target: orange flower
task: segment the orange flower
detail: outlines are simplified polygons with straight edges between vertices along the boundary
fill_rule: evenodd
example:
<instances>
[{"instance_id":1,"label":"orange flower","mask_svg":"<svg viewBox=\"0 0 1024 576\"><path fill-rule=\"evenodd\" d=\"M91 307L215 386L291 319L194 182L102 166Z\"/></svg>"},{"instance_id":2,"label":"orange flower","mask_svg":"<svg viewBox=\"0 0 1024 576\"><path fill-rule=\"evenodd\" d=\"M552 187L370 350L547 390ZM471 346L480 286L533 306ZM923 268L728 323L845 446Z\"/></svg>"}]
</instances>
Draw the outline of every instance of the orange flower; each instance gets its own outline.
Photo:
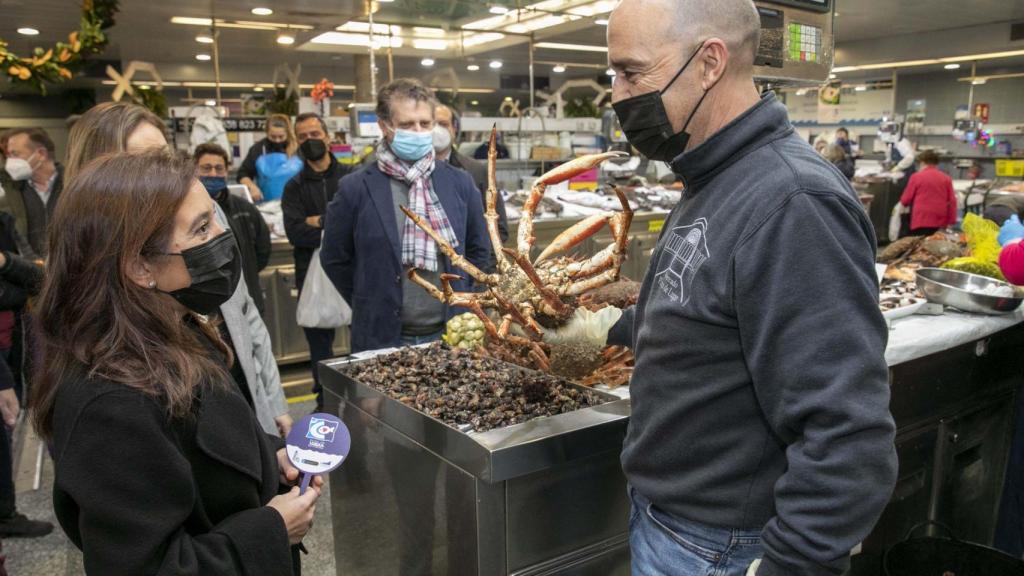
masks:
<instances>
[{"instance_id":1,"label":"orange flower","mask_svg":"<svg viewBox=\"0 0 1024 576\"><path fill-rule=\"evenodd\" d=\"M53 49L50 49L41 56L37 56L32 58L31 62L34 67L38 67L43 65L51 59L53 55Z\"/></svg>"},{"instance_id":2,"label":"orange flower","mask_svg":"<svg viewBox=\"0 0 1024 576\"><path fill-rule=\"evenodd\" d=\"M60 76L61 77L70 80L73 76L71 72L71 71L66 68L61 67L57 69Z\"/></svg>"},{"instance_id":3,"label":"orange flower","mask_svg":"<svg viewBox=\"0 0 1024 576\"><path fill-rule=\"evenodd\" d=\"M78 37L78 32L76 31L69 34L69 42L72 52L76 53L80 51L81 47L81 43Z\"/></svg>"},{"instance_id":4,"label":"orange flower","mask_svg":"<svg viewBox=\"0 0 1024 576\"><path fill-rule=\"evenodd\" d=\"M71 57L71 52L66 48L62 48L60 53L57 59L62 63L66 63Z\"/></svg>"},{"instance_id":5,"label":"orange flower","mask_svg":"<svg viewBox=\"0 0 1024 576\"><path fill-rule=\"evenodd\" d=\"M30 69L26 67L17 65L12 65L8 70L8 75L14 76L23 81L27 80L31 77L32 73Z\"/></svg>"}]
</instances>

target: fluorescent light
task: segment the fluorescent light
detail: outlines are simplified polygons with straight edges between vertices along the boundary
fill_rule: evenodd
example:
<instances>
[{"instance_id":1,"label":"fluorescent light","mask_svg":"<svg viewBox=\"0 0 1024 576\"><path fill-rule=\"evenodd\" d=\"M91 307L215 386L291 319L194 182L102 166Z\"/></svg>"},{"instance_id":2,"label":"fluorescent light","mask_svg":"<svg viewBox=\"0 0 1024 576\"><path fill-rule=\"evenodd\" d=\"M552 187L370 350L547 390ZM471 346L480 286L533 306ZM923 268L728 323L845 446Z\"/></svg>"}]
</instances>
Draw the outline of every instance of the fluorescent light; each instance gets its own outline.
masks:
<instances>
[{"instance_id":1,"label":"fluorescent light","mask_svg":"<svg viewBox=\"0 0 1024 576\"><path fill-rule=\"evenodd\" d=\"M615 8L618 3L618 0L602 0L600 1L585 5L568 9L567 11L571 14L587 17L593 16L610 12Z\"/></svg>"},{"instance_id":2,"label":"fluorescent light","mask_svg":"<svg viewBox=\"0 0 1024 576\"><path fill-rule=\"evenodd\" d=\"M151 88L151 86L147 84L141 84L143 85L139 85L139 89L142 90L150 90Z\"/></svg>"},{"instance_id":3,"label":"fluorescent light","mask_svg":"<svg viewBox=\"0 0 1024 576\"><path fill-rule=\"evenodd\" d=\"M987 80L985 79L976 79L972 81L973 86L974 85L982 85L986 84Z\"/></svg>"},{"instance_id":4,"label":"fluorescent light","mask_svg":"<svg viewBox=\"0 0 1024 576\"><path fill-rule=\"evenodd\" d=\"M263 7L256 7L251 9L251 13L258 16L268 16L273 14L273 10L269 8Z\"/></svg>"},{"instance_id":5,"label":"fluorescent light","mask_svg":"<svg viewBox=\"0 0 1024 576\"><path fill-rule=\"evenodd\" d=\"M471 22L468 23L462 26L463 29L472 30L490 30L509 23L510 19L513 14L509 13L504 15L494 16Z\"/></svg>"},{"instance_id":6,"label":"fluorescent light","mask_svg":"<svg viewBox=\"0 0 1024 576\"><path fill-rule=\"evenodd\" d=\"M496 89L486 88L459 88L459 93L474 94L488 94L493 93Z\"/></svg>"},{"instance_id":7,"label":"fluorescent light","mask_svg":"<svg viewBox=\"0 0 1024 576\"><path fill-rule=\"evenodd\" d=\"M413 27L412 29L415 36L435 38L443 38L447 35L444 30L439 28L425 27Z\"/></svg>"},{"instance_id":8,"label":"fluorescent light","mask_svg":"<svg viewBox=\"0 0 1024 576\"><path fill-rule=\"evenodd\" d=\"M801 96L805 96L809 90L805 89L798 89L795 94L799 97Z\"/></svg>"},{"instance_id":9,"label":"fluorescent light","mask_svg":"<svg viewBox=\"0 0 1024 576\"><path fill-rule=\"evenodd\" d=\"M425 58L421 60L421 65L425 67L430 67L434 65L435 63L434 59L429 58Z\"/></svg>"},{"instance_id":10,"label":"fluorescent light","mask_svg":"<svg viewBox=\"0 0 1024 576\"><path fill-rule=\"evenodd\" d=\"M473 100L469 103L473 106L475 106L479 104L479 101L477 100Z\"/></svg>"},{"instance_id":11,"label":"fluorescent light","mask_svg":"<svg viewBox=\"0 0 1024 576\"><path fill-rule=\"evenodd\" d=\"M535 44L535 48L562 50L575 51L598 52L609 52L607 47L592 45L571 44L550 42L540 42Z\"/></svg>"},{"instance_id":12,"label":"fluorescent light","mask_svg":"<svg viewBox=\"0 0 1024 576\"><path fill-rule=\"evenodd\" d=\"M496 5L489 8L489 13L497 15L503 15L509 12L509 9L506 7Z\"/></svg>"},{"instance_id":13,"label":"fluorescent light","mask_svg":"<svg viewBox=\"0 0 1024 576\"><path fill-rule=\"evenodd\" d=\"M613 77L616 76L616 72L611 68L608 68L605 72L607 76Z\"/></svg>"},{"instance_id":14,"label":"fluorescent light","mask_svg":"<svg viewBox=\"0 0 1024 576\"><path fill-rule=\"evenodd\" d=\"M471 64L467 66L467 70L470 71L477 71L480 69L479 65L473 64Z\"/></svg>"},{"instance_id":15,"label":"fluorescent light","mask_svg":"<svg viewBox=\"0 0 1024 576\"><path fill-rule=\"evenodd\" d=\"M829 79L836 79L837 77L838 76L834 73L830 73L829 75Z\"/></svg>"},{"instance_id":16,"label":"fluorescent light","mask_svg":"<svg viewBox=\"0 0 1024 576\"><path fill-rule=\"evenodd\" d=\"M574 16L551 15L541 17L528 20L521 23L508 26L506 30L517 33L524 33L560 25L569 21L575 20L579 18Z\"/></svg>"},{"instance_id":17,"label":"fluorescent light","mask_svg":"<svg viewBox=\"0 0 1024 576\"><path fill-rule=\"evenodd\" d=\"M278 44L285 45L290 45L294 44L296 40L294 35L290 34L282 33L278 35L276 40Z\"/></svg>"},{"instance_id":18,"label":"fluorescent light","mask_svg":"<svg viewBox=\"0 0 1024 576\"><path fill-rule=\"evenodd\" d=\"M351 46L368 47L370 43L369 35L365 34L356 34L337 32L325 32L311 39L310 43L321 44ZM393 48L399 48L403 46L403 38L395 36L374 35L374 48L381 48L389 44Z\"/></svg>"},{"instance_id":19,"label":"fluorescent light","mask_svg":"<svg viewBox=\"0 0 1024 576\"><path fill-rule=\"evenodd\" d=\"M499 69L503 66L502 62L498 60L494 60L489 63L489 67L493 69Z\"/></svg>"},{"instance_id":20,"label":"fluorescent light","mask_svg":"<svg viewBox=\"0 0 1024 576\"><path fill-rule=\"evenodd\" d=\"M349 21L342 25L338 26L335 30L343 32L355 32L368 33L370 29L369 23L361 21ZM400 34L402 30L401 26L375 23L373 27L374 34L388 35L389 33L393 35Z\"/></svg>"},{"instance_id":21,"label":"fluorescent light","mask_svg":"<svg viewBox=\"0 0 1024 576\"><path fill-rule=\"evenodd\" d=\"M211 106L211 107L216 105L216 101L211 99L209 99L204 102L206 106Z\"/></svg>"},{"instance_id":22,"label":"fluorescent light","mask_svg":"<svg viewBox=\"0 0 1024 576\"><path fill-rule=\"evenodd\" d=\"M19 34L30 36L34 36L39 34L39 30L29 27L23 27L16 29Z\"/></svg>"},{"instance_id":23,"label":"fluorescent light","mask_svg":"<svg viewBox=\"0 0 1024 576\"><path fill-rule=\"evenodd\" d=\"M867 86L863 85L859 85L855 87L855 91L860 92L868 91L867 90Z\"/></svg>"},{"instance_id":24,"label":"fluorescent light","mask_svg":"<svg viewBox=\"0 0 1024 576\"><path fill-rule=\"evenodd\" d=\"M256 86L252 88L253 92L263 92L264 90L264 88L260 86Z\"/></svg>"},{"instance_id":25,"label":"fluorescent light","mask_svg":"<svg viewBox=\"0 0 1024 576\"><path fill-rule=\"evenodd\" d=\"M462 40L463 47L471 47L503 39L506 35L499 33L489 32L491 33L474 33L464 36Z\"/></svg>"},{"instance_id":26,"label":"fluorescent light","mask_svg":"<svg viewBox=\"0 0 1024 576\"><path fill-rule=\"evenodd\" d=\"M447 40L437 39L413 39L413 47L420 50L430 50L441 51L449 49Z\"/></svg>"},{"instance_id":27,"label":"fluorescent light","mask_svg":"<svg viewBox=\"0 0 1024 576\"><path fill-rule=\"evenodd\" d=\"M202 53L195 55L195 59L199 61L207 61L211 60L211 56L208 54Z\"/></svg>"},{"instance_id":28,"label":"fluorescent light","mask_svg":"<svg viewBox=\"0 0 1024 576\"><path fill-rule=\"evenodd\" d=\"M596 19L594 22L595 25L607 26L609 24L609 20L606 18L599 18L601 19Z\"/></svg>"},{"instance_id":29,"label":"fluorescent light","mask_svg":"<svg viewBox=\"0 0 1024 576\"><path fill-rule=\"evenodd\" d=\"M566 69L565 66L561 65L557 65L552 68L552 72L555 73L564 73Z\"/></svg>"},{"instance_id":30,"label":"fluorescent light","mask_svg":"<svg viewBox=\"0 0 1024 576\"><path fill-rule=\"evenodd\" d=\"M211 44L215 41L211 35L201 34L196 36L195 40L200 43L207 44Z\"/></svg>"},{"instance_id":31,"label":"fluorescent light","mask_svg":"<svg viewBox=\"0 0 1024 576\"><path fill-rule=\"evenodd\" d=\"M197 18L176 16L171 18L171 22L175 24L192 25L211 26L213 23L212 19L208 18Z\"/></svg>"},{"instance_id":32,"label":"fluorescent light","mask_svg":"<svg viewBox=\"0 0 1024 576\"><path fill-rule=\"evenodd\" d=\"M952 63L944 65L944 69L949 70L954 70L958 69L962 66L961 65L957 63Z\"/></svg>"},{"instance_id":33,"label":"fluorescent light","mask_svg":"<svg viewBox=\"0 0 1024 576\"><path fill-rule=\"evenodd\" d=\"M864 70L873 70L911 67L940 64L998 59L1011 57L1024 56L1024 50L1016 50L1012 51L996 52L967 55L915 60L889 62L850 66L846 66L833 68L833 72L842 72Z\"/></svg>"},{"instance_id":34,"label":"fluorescent light","mask_svg":"<svg viewBox=\"0 0 1024 576\"><path fill-rule=\"evenodd\" d=\"M504 96L504 101L507 102L512 102L512 97L510 96L506 96L505 98Z\"/></svg>"}]
</instances>

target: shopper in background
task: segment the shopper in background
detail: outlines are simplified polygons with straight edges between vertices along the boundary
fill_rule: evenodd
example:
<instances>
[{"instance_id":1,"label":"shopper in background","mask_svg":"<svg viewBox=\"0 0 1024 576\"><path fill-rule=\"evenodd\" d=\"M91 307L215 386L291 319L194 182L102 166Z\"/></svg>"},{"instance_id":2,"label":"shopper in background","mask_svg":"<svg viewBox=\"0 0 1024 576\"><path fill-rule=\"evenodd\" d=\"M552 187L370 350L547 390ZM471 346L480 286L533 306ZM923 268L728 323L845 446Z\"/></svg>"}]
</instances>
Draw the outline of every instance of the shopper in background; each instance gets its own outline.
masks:
<instances>
[{"instance_id":1,"label":"shopper in background","mask_svg":"<svg viewBox=\"0 0 1024 576\"><path fill-rule=\"evenodd\" d=\"M296 285L301 293L314 251L321 246L324 215L330 202L337 190L340 179L350 172L349 168L339 163L329 149L330 141L326 123L315 113L305 113L296 117L295 130L304 162L304 169L286 185L282 198L282 206L284 225L289 242L293 245ZM323 410L323 395L316 367L318 362L332 357L335 329L305 328L303 330L309 346L316 398L316 412Z\"/></svg>"},{"instance_id":2,"label":"shopper in background","mask_svg":"<svg viewBox=\"0 0 1024 576\"><path fill-rule=\"evenodd\" d=\"M896 135L893 141L887 143L885 157L883 165L889 167L891 172L903 172L903 177L897 182L898 188L905 191L910 179L916 171L915 160L915 147L903 132L902 126L898 135Z\"/></svg>"},{"instance_id":3,"label":"shopper in background","mask_svg":"<svg viewBox=\"0 0 1024 576\"><path fill-rule=\"evenodd\" d=\"M298 147L289 117L283 114L274 114L268 117L266 124L265 137L252 145L238 170L237 177L239 183L247 186L255 202L263 201L264 195L257 183L258 178L257 161L261 156L271 153L282 153L289 157L294 156Z\"/></svg>"},{"instance_id":4,"label":"shopper in background","mask_svg":"<svg viewBox=\"0 0 1024 576\"><path fill-rule=\"evenodd\" d=\"M888 370L884 355L888 330L879 311L873 227L850 184L795 133L783 104L770 92L761 97L753 81L753 65L759 41L760 17L752 0L623 0L611 14L608 29L609 61L614 72L612 104L629 142L649 159L669 162L686 186L686 195L666 221L636 306L628 309L609 335L609 344L631 344L637 357L631 385L632 412L621 458L633 503L630 533L633 575L701 574L774 576L839 574L849 566L849 552L868 535L889 499L896 479L895 425L889 411ZM833 301L832 313L806 305L824 293Z\"/></svg>"},{"instance_id":5,"label":"shopper in background","mask_svg":"<svg viewBox=\"0 0 1024 576\"><path fill-rule=\"evenodd\" d=\"M842 148L845 153L853 159L853 150L848 129L844 127L840 127L836 129L834 143Z\"/></svg>"},{"instance_id":6,"label":"shopper in background","mask_svg":"<svg viewBox=\"0 0 1024 576\"><path fill-rule=\"evenodd\" d=\"M956 194L953 188L952 179L938 168L939 158L933 150L925 150L917 156L922 168L912 175L900 199L902 205L911 209L910 226L910 234L927 236L934 233L938 230L956 224L958 217L958 206Z\"/></svg>"},{"instance_id":7,"label":"shopper in background","mask_svg":"<svg viewBox=\"0 0 1024 576\"><path fill-rule=\"evenodd\" d=\"M243 277L231 298L218 308L224 325L222 332L249 384L248 389L257 392L251 399L260 424L269 433L276 431L284 438L290 430L293 422L290 416L268 331ZM101 155L120 152L134 152L157 148L167 150L168 144L164 134L164 124L160 118L143 107L131 103L111 102L95 106L80 118L70 132L68 144L69 183L84 166ZM230 224L219 205L214 204L218 221L222 227L229 228Z\"/></svg>"},{"instance_id":8,"label":"shopper in background","mask_svg":"<svg viewBox=\"0 0 1024 576\"><path fill-rule=\"evenodd\" d=\"M1024 242L1024 226L1021 222L1019 215L1013 215L1003 223L998 239L1002 247L999 263L1005 277L1013 284L1024 287Z\"/></svg>"},{"instance_id":9,"label":"shopper in background","mask_svg":"<svg viewBox=\"0 0 1024 576\"><path fill-rule=\"evenodd\" d=\"M488 185L487 164L466 156L457 150L460 117L450 106L438 104L435 111L434 147L437 160L447 161L452 165L468 172L473 179L481 193L485 208ZM499 218L499 234L502 241L506 241L508 237L507 215L504 200L499 190L497 193L496 208Z\"/></svg>"},{"instance_id":10,"label":"shopper in background","mask_svg":"<svg viewBox=\"0 0 1024 576\"><path fill-rule=\"evenodd\" d=\"M5 190L9 210L16 219L19 232L25 236L35 253L46 257L46 234L50 217L62 191L64 179L64 168L55 160L55 146L46 131L40 128L15 128L6 133L5 170L12 181L10 190Z\"/></svg>"},{"instance_id":11,"label":"shopper in background","mask_svg":"<svg viewBox=\"0 0 1024 576\"><path fill-rule=\"evenodd\" d=\"M92 574L245 574L292 575L298 567L297 546L311 525L322 480L316 482L301 496L298 487L278 496L300 477L288 461L282 440L262 431L229 373L232 354L205 316L231 297L242 274L231 232L217 224L213 201L195 177L191 162L160 149L141 153L105 156L80 171L54 215L57 232L50 236L51 256L39 308L40 340L47 362L33 390L34 422L40 434L52 443L55 465L54 508L65 534L83 551L85 571Z\"/></svg>"},{"instance_id":12,"label":"shopper in background","mask_svg":"<svg viewBox=\"0 0 1024 576\"><path fill-rule=\"evenodd\" d=\"M431 92L416 79L398 79L382 88L378 94L377 115L384 137L376 149L377 162L343 178L327 210L321 259L325 271L353 311L351 330L353 352L438 340L452 311L406 277L406 269L415 268L427 280L440 287L441 273L459 273L437 247L437 243L403 214L399 207L405 206L432 224L436 232L476 267L486 269L492 264L480 193L469 175L445 162L435 162L432 134L436 102ZM455 291L471 291L472 281L462 278L451 282Z\"/></svg>"},{"instance_id":13,"label":"shopper in background","mask_svg":"<svg viewBox=\"0 0 1024 576\"><path fill-rule=\"evenodd\" d=\"M846 153L842 147L837 144L828 144L825 148L824 156L830 162L839 170L848 181L852 181L855 173L853 159Z\"/></svg>"},{"instance_id":14,"label":"shopper in background","mask_svg":"<svg viewBox=\"0 0 1024 576\"><path fill-rule=\"evenodd\" d=\"M193 155L199 179L211 196L221 208L229 220L240 251L245 280L252 298L261 314L265 311L264 297L260 282L259 274L268 264L271 253L271 242L269 229L260 211L252 203L229 192L227 181L227 167L231 157L222 147L213 143L206 143L198 146Z\"/></svg>"}]
</instances>

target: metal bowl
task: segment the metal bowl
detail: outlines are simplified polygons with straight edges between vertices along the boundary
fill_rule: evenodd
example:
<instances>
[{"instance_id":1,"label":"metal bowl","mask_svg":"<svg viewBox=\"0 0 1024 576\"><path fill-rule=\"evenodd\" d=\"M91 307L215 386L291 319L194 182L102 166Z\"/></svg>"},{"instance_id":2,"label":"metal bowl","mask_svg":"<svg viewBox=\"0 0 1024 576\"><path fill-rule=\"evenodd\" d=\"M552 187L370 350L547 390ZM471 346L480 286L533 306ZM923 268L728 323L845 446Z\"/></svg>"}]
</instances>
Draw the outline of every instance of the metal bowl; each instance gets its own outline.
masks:
<instances>
[{"instance_id":1,"label":"metal bowl","mask_svg":"<svg viewBox=\"0 0 1024 576\"><path fill-rule=\"evenodd\" d=\"M995 315L1013 312L1024 302L1024 288L1016 287L1007 283L983 276L952 270L936 268L923 268L917 271L917 287L929 301L954 307L966 312ZM980 292L993 284L1010 288L1014 291L1014 297L1002 297L985 294Z\"/></svg>"}]
</instances>

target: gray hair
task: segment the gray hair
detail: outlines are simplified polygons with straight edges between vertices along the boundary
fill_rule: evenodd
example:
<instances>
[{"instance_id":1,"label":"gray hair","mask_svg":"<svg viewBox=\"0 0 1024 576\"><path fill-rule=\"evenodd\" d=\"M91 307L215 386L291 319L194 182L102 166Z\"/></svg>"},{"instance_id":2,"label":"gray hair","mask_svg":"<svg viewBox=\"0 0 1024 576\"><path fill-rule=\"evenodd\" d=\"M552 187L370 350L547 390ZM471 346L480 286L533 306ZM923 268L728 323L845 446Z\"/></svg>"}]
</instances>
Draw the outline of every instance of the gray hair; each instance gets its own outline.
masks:
<instances>
[{"instance_id":1,"label":"gray hair","mask_svg":"<svg viewBox=\"0 0 1024 576\"><path fill-rule=\"evenodd\" d=\"M417 79L407 78L399 78L385 85L378 93L376 111L379 120L390 123L391 117L391 103L397 99L407 99L427 103L433 112L437 102L433 92Z\"/></svg>"}]
</instances>

